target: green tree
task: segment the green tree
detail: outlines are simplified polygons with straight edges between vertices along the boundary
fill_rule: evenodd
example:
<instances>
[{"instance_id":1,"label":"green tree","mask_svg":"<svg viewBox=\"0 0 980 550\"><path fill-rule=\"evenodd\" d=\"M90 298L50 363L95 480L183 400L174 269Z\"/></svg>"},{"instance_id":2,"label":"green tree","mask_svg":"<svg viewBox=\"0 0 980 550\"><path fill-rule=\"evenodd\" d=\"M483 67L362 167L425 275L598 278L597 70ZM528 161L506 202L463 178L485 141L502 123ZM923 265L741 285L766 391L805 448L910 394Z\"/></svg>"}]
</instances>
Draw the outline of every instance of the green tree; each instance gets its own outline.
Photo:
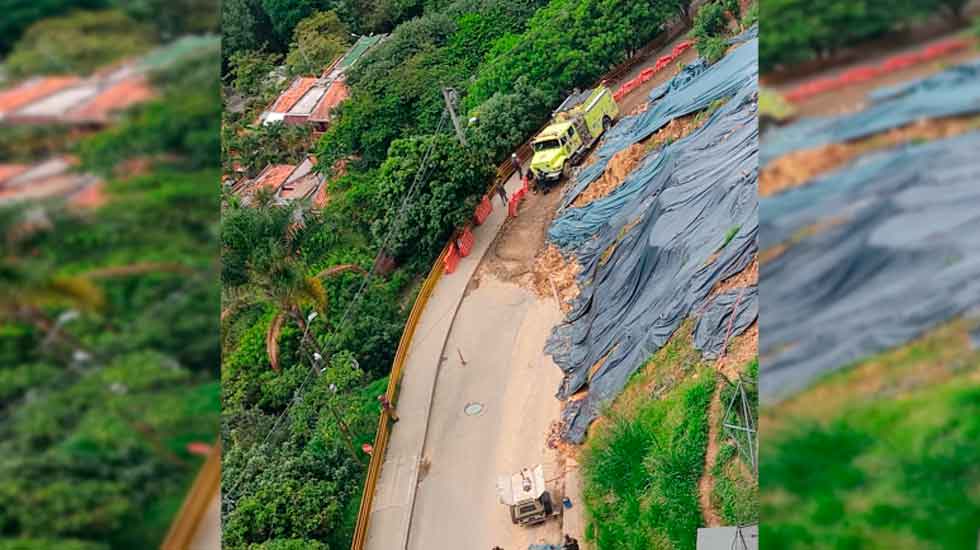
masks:
<instances>
[{"instance_id":1,"label":"green tree","mask_svg":"<svg viewBox=\"0 0 980 550\"><path fill-rule=\"evenodd\" d=\"M496 164L503 160L533 132L543 124L548 118L550 103L545 93L529 84L528 79L522 77L516 84L514 93L505 94L498 92L472 112L471 116L476 118L476 122L469 127L470 140L475 149L488 155L488 161Z\"/></svg>"},{"instance_id":2,"label":"green tree","mask_svg":"<svg viewBox=\"0 0 980 550\"><path fill-rule=\"evenodd\" d=\"M293 41L290 46L290 50L286 57L286 65L292 75L319 75L332 61L345 52L349 44L350 34L345 25L340 20L335 11L316 12L298 23L293 34Z\"/></svg>"},{"instance_id":3,"label":"green tree","mask_svg":"<svg viewBox=\"0 0 980 550\"><path fill-rule=\"evenodd\" d=\"M316 214L293 203L285 206L268 205L251 208L234 208L227 212L222 222L222 281L228 300L223 318L250 304L263 303L272 305L275 311L266 333L266 348L269 362L273 370L279 371L279 337L285 322L290 321L304 334L304 343L308 342L309 321L303 312L303 308L311 308L324 317L328 306L328 296L322 280L350 271L366 272L357 264L345 264L331 267L312 274L301 256L302 247L318 224Z\"/></svg>"},{"instance_id":4,"label":"green tree","mask_svg":"<svg viewBox=\"0 0 980 550\"><path fill-rule=\"evenodd\" d=\"M473 153L461 148L455 137L447 134L398 139L392 144L388 158L381 168L379 175L379 210L383 213L373 227L376 239L380 244L390 234L386 252L398 258L407 259L420 259L422 264L428 263L454 230L469 219L476 204L486 189L494 168Z\"/></svg>"},{"instance_id":5,"label":"green tree","mask_svg":"<svg viewBox=\"0 0 980 550\"><path fill-rule=\"evenodd\" d=\"M66 73L89 73L111 62L147 51L152 43L152 33L148 27L134 21L120 11L104 11L92 12L78 11L65 16L45 19L33 24L16 44L6 60L6 67L12 77L19 78L37 74Z\"/></svg>"},{"instance_id":6,"label":"green tree","mask_svg":"<svg viewBox=\"0 0 980 550\"><path fill-rule=\"evenodd\" d=\"M298 163L308 155L311 131L308 125L288 125L281 122L269 124L241 127L229 127L224 130L225 138L221 144L225 151L223 160L226 172L231 172L233 163L237 163L245 168L247 176L254 177L269 164Z\"/></svg>"},{"instance_id":7,"label":"green tree","mask_svg":"<svg viewBox=\"0 0 980 550\"><path fill-rule=\"evenodd\" d=\"M262 50L279 53L284 51L287 41L280 40L273 30L272 23L262 6L261 0L222 0L221 24L224 65L227 69L229 59L234 54L247 51Z\"/></svg>"},{"instance_id":8,"label":"green tree","mask_svg":"<svg viewBox=\"0 0 980 550\"><path fill-rule=\"evenodd\" d=\"M301 21L318 11L329 9L329 0L261 0L261 6L271 23L278 40L283 44L288 44L292 37L294 30Z\"/></svg>"},{"instance_id":9,"label":"green tree","mask_svg":"<svg viewBox=\"0 0 980 550\"><path fill-rule=\"evenodd\" d=\"M0 9L4 15L0 20L0 55L6 54L32 24L46 18L61 16L75 10L98 9L107 7L109 0L39 0L28 2L21 0L1 0Z\"/></svg>"},{"instance_id":10,"label":"green tree","mask_svg":"<svg viewBox=\"0 0 980 550\"><path fill-rule=\"evenodd\" d=\"M267 53L255 50L241 50L231 54L229 58L231 85L236 92L248 97L257 96L261 98L270 98L274 91L270 74L275 69L282 57L279 53Z\"/></svg>"},{"instance_id":11,"label":"green tree","mask_svg":"<svg viewBox=\"0 0 980 550\"><path fill-rule=\"evenodd\" d=\"M156 28L162 41L169 41L180 35L191 34L213 33L219 31L220 3L216 0L113 0L115 6L137 21Z\"/></svg>"}]
</instances>

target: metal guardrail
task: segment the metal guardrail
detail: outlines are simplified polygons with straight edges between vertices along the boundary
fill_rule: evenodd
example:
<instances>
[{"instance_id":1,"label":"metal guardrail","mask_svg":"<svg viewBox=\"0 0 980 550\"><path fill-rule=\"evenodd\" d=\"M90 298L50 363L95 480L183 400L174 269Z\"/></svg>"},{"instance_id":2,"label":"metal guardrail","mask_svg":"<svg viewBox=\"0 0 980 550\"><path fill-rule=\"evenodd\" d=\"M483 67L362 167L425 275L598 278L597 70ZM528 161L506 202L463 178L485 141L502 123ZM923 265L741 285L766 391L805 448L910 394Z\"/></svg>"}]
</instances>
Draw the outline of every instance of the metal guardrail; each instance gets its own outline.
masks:
<instances>
[{"instance_id":1,"label":"metal guardrail","mask_svg":"<svg viewBox=\"0 0 980 550\"><path fill-rule=\"evenodd\" d=\"M161 550L187 550L197 530L211 503L220 490L221 472L221 444L219 440L212 449L196 477L175 519L171 524L167 534L161 546Z\"/></svg>"},{"instance_id":2,"label":"metal guardrail","mask_svg":"<svg viewBox=\"0 0 980 550\"><path fill-rule=\"evenodd\" d=\"M397 392L405 361L416 327L433 288L443 273L444 261L452 243L451 238L437 259L422 286L411 311L397 349L389 379L386 397L394 407L397 403ZM384 458L390 434L389 414L386 410L381 413L365 483L352 542L351 550L363 550L366 539L368 524L374 493ZM615 80L625 74L655 51L681 34L687 28L679 29L670 30L666 40L661 39L649 44L634 55L605 74L599 81ZM506 159L498 165L494 181L488 188L488 194L505 182L514 174L515 169L510 159ZM522 163L532 155L530 139L518 147L515 151Z\"/></svg>"},{"instance_id":3,"label":"metal guardrail","mask_svg":"<svg viewBox=\"0 0 980 550\"><path fill-rule=\"evenodd\" d=\"M419 292L408 318L394 358L385 397L393 406L397 406L397 396L399 384L403 373L404 365L418 322L434 287L443 274L445 259L454 240L450 239L434 263ZM369 518L374 494L390 436L389 412L384 409L379 418L377 431L363 491L352 541L351 550L363 550L366 539ZM498 166L494 181L488 188L487 194L492 192L496 186L505 182L514 174L515 169L509 158ZM530 143L525 143L516 151L521 159L530 154Z\"/></svg>"},{"instance_id":4,"label":"metal guardrail","mask_svg":"<svg viewBox=\"0 0 980 550\"><path fill-rule=\"evenodd\" d=\"M449 249L449 244L447 243L421 287L409 316L397 349L389 379L386 396L390 403L396 406L398 390L406 358L419 320L434 287L442 275L444 259ZM351 550L362 550L365 544L369 517L375 489L380 472L390 434L389 412L384 409L379 418L378 426L364 487L352 543Z\"/></svg>"}]
</instances>

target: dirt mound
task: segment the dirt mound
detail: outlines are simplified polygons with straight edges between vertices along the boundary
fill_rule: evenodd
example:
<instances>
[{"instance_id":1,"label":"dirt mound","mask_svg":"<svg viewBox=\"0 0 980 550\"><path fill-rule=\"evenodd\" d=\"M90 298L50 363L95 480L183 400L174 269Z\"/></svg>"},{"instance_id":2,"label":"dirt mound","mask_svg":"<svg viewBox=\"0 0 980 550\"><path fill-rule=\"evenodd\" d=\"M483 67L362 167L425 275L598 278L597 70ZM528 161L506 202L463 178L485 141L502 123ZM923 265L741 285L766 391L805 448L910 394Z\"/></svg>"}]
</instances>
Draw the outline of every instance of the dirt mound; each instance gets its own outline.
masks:
<instances>
[{"instance_id":1,"label":"dirt mound","mask_svg":"<svg viewBox=\"0 0 980 550\"><path fill-rule=\"evenodd\" d=\"M570 303L579 295L579 289L576 283L579 267L575 261L565 259L556 246L549 244L545 250L535 258L532 269L533 277L533 290L540 296L553 296L557 295L562 311L567 313L570 309Z\"/></svg>"},{"instance_id":2,"label":"dirt mound","mask_svg":"<svg viewBox=\"0 0 980 550\"><path fill-rule=\"evenodd\" d=\"M537 257L546 251L546 233L560 202L560 193L555 190L547 194L529 194L519 208L517 217L508 219L501 229L471 283L471 289L479 285L479 279L488 274L503 281L511 282L530 290L537 292L537 275L534 271ZM495 195L492 200L494 209L505 207ZM538 292L540 296L553 296L549 287L546 293Z\"/></svg>"},{"instance_id":3,"label":"dirt mound","mask_svg":"<svg viewBox=\"0 0 980 550\"><path fill-rule=\"evenodd\" d=\"M757 257L747 267L737 274L717 284L712 290L709 296L713 296L717 294L725 292L729 290L758 284L758 279L759 261Z\"/></svg>"},{"instance_id":4,"label":"dirt mound","mask_svg":"<svg viewBox=\"0 0 980 550\"><path fill-rule=\"evenodd\" d=\"M832 144L809 150L790 153L770 163L761 173L759 179L759 196L769 196L798 186L821 174L829 172L846 164L861 155L907 143L936 140L956 136L980 127L980 117L973 115L965 117L953 117L942 119L924 120L863 139L848 143Z\"/></svg>"},{"instance_id":5,"label":"dirt mound","mask_svg":"<svg viewBox=\"0 0 980 550\"><path fill-rule=\"evenodd\" d=\"M705 121L708 117L703 115L694 114L674 119L648 139L630 146L615 154L610 160L605 170L599 179L589 185L572 203L572 207L581 207L606 196L621 185L626 178L636 167L649 151L666 143L670 143L686 136Z\"/></svg>"}]
</instances>

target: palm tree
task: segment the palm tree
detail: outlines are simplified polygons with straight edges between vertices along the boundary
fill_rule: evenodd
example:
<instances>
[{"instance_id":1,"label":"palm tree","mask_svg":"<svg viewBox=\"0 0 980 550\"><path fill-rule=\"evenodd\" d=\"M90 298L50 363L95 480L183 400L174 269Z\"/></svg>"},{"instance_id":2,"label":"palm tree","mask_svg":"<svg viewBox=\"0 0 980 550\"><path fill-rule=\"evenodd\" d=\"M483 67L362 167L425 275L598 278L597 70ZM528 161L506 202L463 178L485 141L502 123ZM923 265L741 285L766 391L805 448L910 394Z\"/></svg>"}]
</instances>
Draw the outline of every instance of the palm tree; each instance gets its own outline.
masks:
<instances>
[{"instance_id":1,"label":"palm tree","mask_svg":"<svg viewBox=\"0 0 980 550\"><path fill-rule=\"evenodd\" d=\"M316 214L295 204L275 205L257 201L254 207L228 209L222 221L222 276L224 299L221 321L226 321L242 308L257 304L271 304L275 312L266 334L267 356L274 371L280 371L278 341L282 328L287 321L293 321L305 337L309 331L303 312L304 308L311 308L324 317L328 306L328 296L323 284L324 279L350 271L366 274L365 270L356 264L345 264L334 266L311 275L302 255L302 247L319 226Z\"/></svg>"},{"instance_id":2,"label":"palm tree","mask_svg":"<svg viewBox=\"0 0 980 550\"><path fill-rule=\"evenodd\" d=\"M105 304L105 295L97 280L132 276L155 272L191 273L188 268L178 263L152 262L139 262L127 265L98 268L70 275L57 272L59 267L40 255L43 245L44 233L56 230L45 209L40 207L25 212L14 208L0 209L0 236L2 240L2 253L0 257L0 321L17 322L31 325L47 336L48 341L56 340L75 350L89 351L51 318L50 313L57 310L72 310L97 314Z\"/></svg>"},{"instance_id":3,"label":"palm tree","mask_svg":"<svg viewBox=\"0 0 980 550\"><path fill-rule=\"evenodd\" d=\"M39 256L32 243L34 237L53 227L43 208L24 212L10 208L0 210L0 235L2 239L2 253L0 257L0 322L17 322L32 325L42 333L53 334L61 341L69 340L69 344L77 350L81 346L62 331L55 331L57 324L48 314L53 308L68 308L81 311L98 311L104 304L104 296L100 288L86 275L59 275L50 262Z\"/></svg>"}]
</instances>

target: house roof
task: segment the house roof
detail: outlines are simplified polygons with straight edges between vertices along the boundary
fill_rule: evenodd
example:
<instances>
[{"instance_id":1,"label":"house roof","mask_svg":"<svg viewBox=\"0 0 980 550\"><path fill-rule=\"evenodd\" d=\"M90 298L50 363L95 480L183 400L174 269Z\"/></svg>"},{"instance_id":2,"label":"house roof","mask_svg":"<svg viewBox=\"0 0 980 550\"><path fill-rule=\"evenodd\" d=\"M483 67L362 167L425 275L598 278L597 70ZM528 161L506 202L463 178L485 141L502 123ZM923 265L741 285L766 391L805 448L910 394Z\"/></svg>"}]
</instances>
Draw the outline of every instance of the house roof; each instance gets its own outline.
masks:
<instances>
[{"instance_id":1,"label":"house roof","mask_svg":"<svg viewBox=\"0 0 980 550\"><path fill-rule=\"evenodd\" d=\"M331 111L338 105L348 98L350 94L349 89L343 79L337 79L332 82L330 86L320 99L310 116L311 121L325 122L329 120Z\"/></svg>"},{"instance_id":2,"label":"house roof","mask_svg":"<svg viewBox=\"0 0 980 550\"><path fill-rule=\"evenodd\" d=\"M297 115L308 116L315 108L328 89L324 86L319 84L310 88L290 109L287 114L293 116Z\"/></svg>"},{"instance_id":3,"label":"house roof","mask_svg":"<svg viewBox=\"0 0 980 550\"><path fill-rule=\"evenodd\" d=\"M275 191L283 184L294 170L297 166L286 164L280 164L276 165L269 165L253 180L252 184L249 188L253 192L259 189L266 188L270 188Z\"/></svg>"},{"instance_id":4,"label":"house roof","mask_svg":"<svg viewBox=\"0 0 980 550\"><path fill-rule=\"evenodd\" d=\"M24 164L0 164L0 185L1 185L8 180L15 177L24 172L30 167Z\"/></svg>"},{"instance_id":5,"label":"house roof","mask_svg":"<svg viewBox=\"0 0 980 550\"><path fill-rule=\"evenodd\" d=\"M66 116L67 120L82 122L106 122L111 114L125 109L131 106L151 99L155 94L145 76L138 75L117 82L104 89L86 103L71 110Z\"/></svg>"},{"instance_id":6,"label":"house roof","mask_svg":"<svg viewBox=\"0 0 980 550\"><path fill-rule=\"evenodd\" d=\"M283 184L278 191L278 197L287 200L293 200L307 197L316 192L324 180L323 176L313 171L315 165L315 161L313 157L308 157L290 173Z\"/></svg>"},{"instance_id":7,"label":"house roof","mask_svg":"<svg viewBox=\"0 0 980 550\"><path fill-rule=\"evenodd\" d=\"M26 200L36 200L67 195L94 183L98 178L91 175L72 173L63 173L51 177L41 178L30 182L30 185L8 186L0 190L0 204Z\"/></svg>"},{"instance_id":8,"label":"house roof","mask_svg":"<svg viewBox=\"0 0 980 550\"><path fill-rule=\"evenodd\" d=\"M78 83L82 79L76 76L53 76L51 77L42 77L30 79L0 93L0 115L13 111Z\"/></svg>"},{"instance_id":9,"label":"house roof","mask_svg":"<svg viewBox=\"0 0 980 550\"><path fill-rule=\"evenodd\" d=\"M315 77L301 77L294 80L290 86L281 94L269 112L278 113L284 113L289 111L316 83L318 79Z\"/></svg>"},{"instance_id":10,"label":"house roof","mask_svg":"<svg viewBox=\"0 0 980 550\"><path fill-rule=\"evenodd\" d=\"M361 36L357 41L337 64L336 69L345 70L352 66L370 49L388 35L382 34L369 36Z\"/></svg>"},{"instance_id":11,"label":"house roof","mask_svg":"<svg viewBox=\"0 0 980 550\"><path fill-rule=\"evenodd\" d=\"M24 122L37 121L57 120L72 110L84 104L96 96L99 91L98 83L91 81L87 81L79 85L63 89L34 102L8 115L11 119L19 119Z\"/></svg>"},{"instance_id":12,"label":"house roof","mask_svg":"<svg viewBox=\"0 0 980 550\"><path fill-rule=\"evenodd\" d=\"M85 209L90 208L96 208L105 204L108 199L104 190L105 185L103 181L97 180L84 187L72 195L68 200L69 204L72 206Z\"/></svg>"}]
</instances>

